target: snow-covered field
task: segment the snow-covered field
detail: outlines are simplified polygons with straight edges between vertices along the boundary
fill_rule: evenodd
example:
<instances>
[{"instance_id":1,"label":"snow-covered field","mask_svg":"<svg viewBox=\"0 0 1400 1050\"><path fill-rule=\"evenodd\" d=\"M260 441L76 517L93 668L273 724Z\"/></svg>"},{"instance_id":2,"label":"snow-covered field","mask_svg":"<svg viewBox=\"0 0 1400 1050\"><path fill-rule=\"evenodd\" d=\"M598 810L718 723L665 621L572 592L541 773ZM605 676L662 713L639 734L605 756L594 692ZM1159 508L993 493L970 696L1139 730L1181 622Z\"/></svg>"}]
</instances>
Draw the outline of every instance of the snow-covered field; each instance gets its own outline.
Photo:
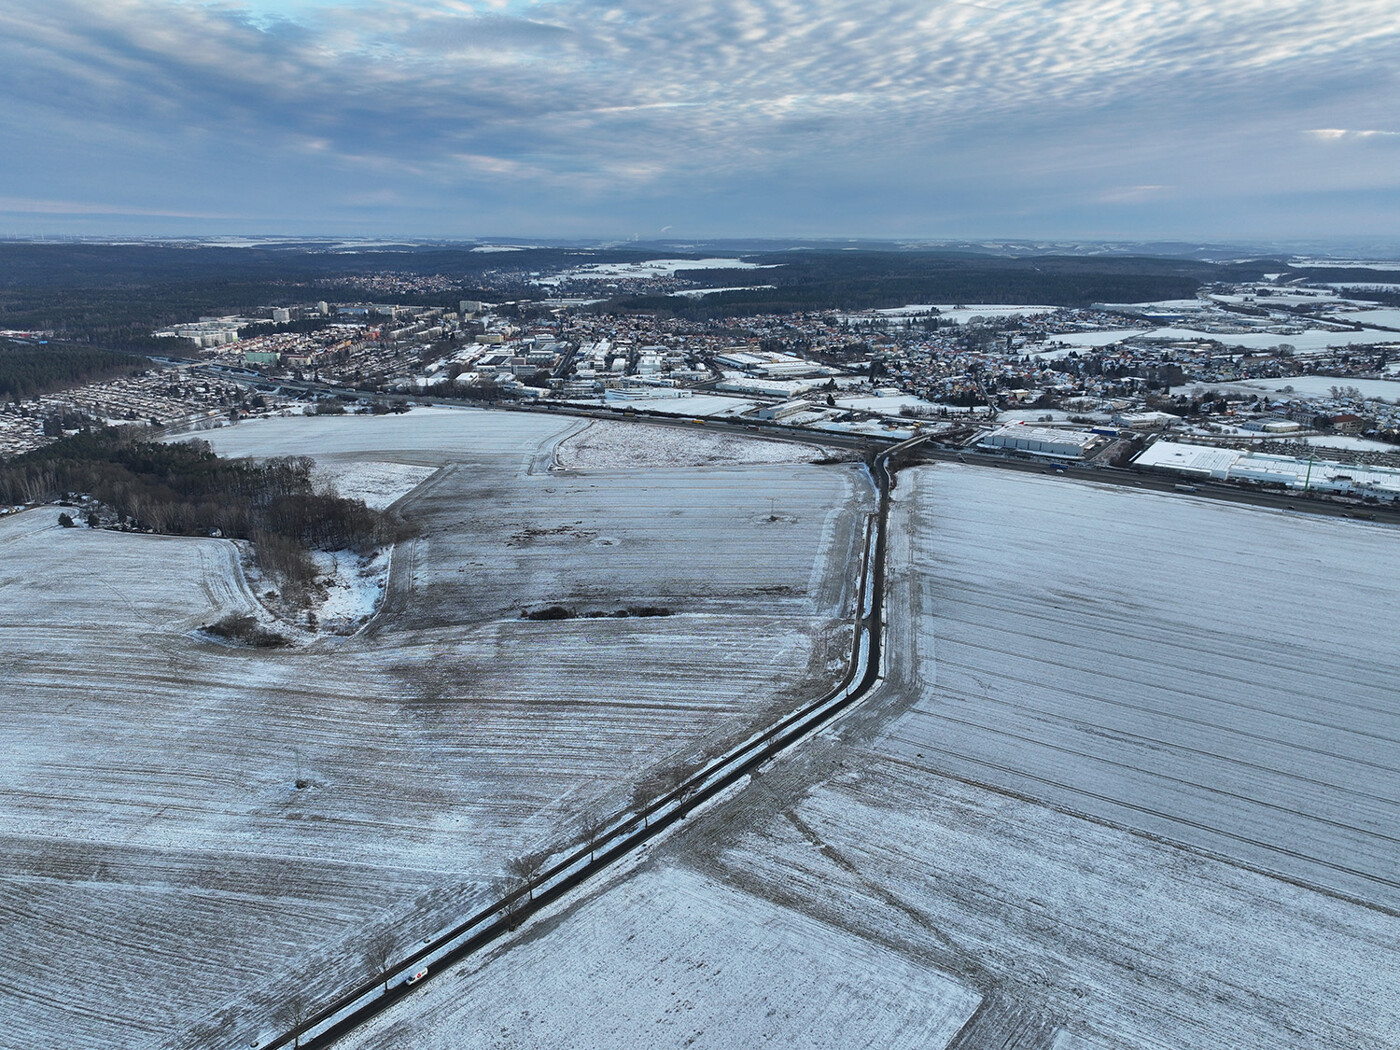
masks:
<instances>
[{"instance_id":1,"label":"snow-covered field","mask_svg":"<svg viewBox=\"0 0 1400 1050\"><path fill-rule=\"evenodd\" d=\"M655 397L632 398L616 401L601 401L596 398L574 399L575 403L590 406L602 404L614 409L631 409L686 418L693 417L710 418L739 416L757 407L759 403L739 396L718 394L699 394L680 397L659 395Z\"/></svg>"},{"instance_id":2,"label":"snow-covered field","mask_svg":"<svg viewBox=\"0 0 1400 1050\"><path fill-rule=\"evenodd\" d=\"M558 467L571 470L603 470L651 467L706 466L758 463L794 463L811 462L832 456L833 452L810 444L738 437L722 432L698 432L658 426L639 427L632 424L601 420L590 423L585 430L560 445L557 452Z\"/></svg>"},{"instance_id":3,"label":"snow-covered field","mask_svg":"<svg viewBox=\"0 0 1400 1050\"><path fill-rule=\"evenodd\" d=\"M1018 409L998 411L997 416L997 423L1021 422L1030 423L1046 422L1066 423L1071 415L1084 415L1080 413L1071 413L1066 411L1050 409ZM1107 418L1107 413L1100 413L1101 418Z\"/></svg>"},{"instance_id":4,"label":"snow-covered field","mask_svg":"<svg viewBox=\"0 0 1400 1050\"><path fill-rule=\"evenodd\" d=\"M993 319L1002 319L1015 316L1028 317L1056 312L1060 308L1054 306L979 304L970 307L954 304L912 304L907 306L874 310L876 315L893 318L913 318L928 314L932 310L936 310L940 320L964 324L974 317ZM860 315L848 315L847 319L853 322L860 322Z\"/></svg>"},{"instance_id":5,"label":"snow-covered field","mask_svg":"<svg viewBox=\"0 0 1400 1050\"><path fill-rule=\"evenodd\" d=\"M1101 348L1133 337L1152 334L1150 329L1110 329L1106 330L1090 330L1074 332L1059 332L1048 335L1044 345L1061 344L1068 348ZM1037 352L1032 346L1025 349L1038 359L1055 354L1062 356L1065 351Z\"/></svg>"},{"instance_id":6,"label":"snow-covered field","mask_svg":"<svg viewBox=\"0 0 1400 1050\"><path fill-rule=\"evenodd\" d=\"M1264 332L1222 333L1182 327L1163 327L1145 334L1140 338L1177 341L1217 341L1225 346L1259 350L1270 350L1282 344L1293 346L1298 353L1313 353L1336 347L1393 344L1400 340L1400 334L1374 330L1352 331L1330 331L1315 329L1285 334Z\"/></svg>"},{"instance_id":7,"label":"snow-covered field","mask_svg":"<svg viewBox=\"0 0 1400 1050\"><path fill-rule=\"evenodd\" d=\"M570 1045L685 1045L690 1033L668 1005L695 1017L699 1045L948 1045L948 1030L923 1031L906 1011L931 999L945 1010L949 993L927 991L933 973L982 998L952 1045L969 1050L1033 1047L1057 1050L1392 1050L1400 1027L1400 937L1392 837L1400 791L1400 729L1391 686L1400 667L1386 624L1400 581L1388 568L1395 530L1052 479L943 465L901 472L891 534L886 684L851 715L650 850L648 860L396 1007L347 1048ZM772 1001L789 987L787 968L771 969L767 944L792 945L791 974L814 983L803 1006L827 1008L819 1024ZM839 987L806 974L812 952L829 953ZM861 972L878 982L846 994Z\"/></svg>"},{"instance_id":8,"label":"snow-covered field","mask_svg":"<svg viewBox=\"0 0 1400 1050\"><path fill-rule=\"evenodd\" d=\"M711 417L729 417L741 415L757 407L757 402L738 397L715 394L699 394L687 398L673 399L640 399L628 402L624 407L632 407L638 410L656 411L680 416Z\"/></svg>"},{"instance_id":9,"label":"snow-covered field","mask_svg":"<svg viewBox=\"0 0 1400 1050\"><path fill-rule=\"evenodd\" d=\"M1356 388L1364 398L1372 398L1400 404L1400 380L1368 379L1314 375L1300 375L1270 379L1242 380L1217 383L1192 383L1172 388L1172 393L1191 395L1196 389L1245 392L1251 395L1263 393L1275 397L1296 396L1310 398L1327 398L1334 387L1340 390Z\"/></svg>"},{"instance_id":10,"label":"snow-covered field","mask_svg":"<svg viewBox=\"0 0 1400 1050\"><path fill-rule=\"evenodd\" d=\"M507 946L472 961L344 1041L345 1050L516 1048L692 1047L725 1050L741 1046L792 1045L793 1032L802 1032L802 1047L842 1050L859 1046L937 1050L946 1046L980 1002L978 994L931 967L841 929L736 890L685 869L667 866L622 884L577 908L552 936Z\"/></svg>"},{"instance_id":11,"label":"snow-covered field","mask_svg":"<svg viewBox=\"0 0 1400 1050\"><path fill-rule=\"evenodd\" d=\"M860 434L903 440L913 435L913 427L919 424L917 420L910 420L908 425L903 426L884 420L868 420L859 422L827 422L811 424L809 429L849 435ZM955 409L950 415L957 414Z\"/></svg>"},{"instance_id":12,"label":"snow-covered field","mask_svg":"<svg viewBox=\"0 0 1400 1050\"><path fill-rule=\"evenodd\" d=\"M229 542L58 529L52 507L0 519L0 671L4 676L0 746L6 774L0 786L0 913L7 950L0 962L0 1046L243 1047L267 1032L273 1004L298 986L314 1001L364 976L360 948L367 930L391 925L406 943L449 924L492 891L512 856L573 837L584 809L621 809L637 776L652 764L713 749L773 709L820 690L849 656L851 581L870 486L856 466L794 463L547 473L557 441L580 427L574 421L472 411L418 410L404 417L308 417L243 424L211 435L224 454L364 456L364 462L435 469L400 508L425 526L423 537L396 547L386 607L360 636L317 638L288 650L256 651L213 643L195 629L230 611L253 610ZM664 605L670 616L528 621L520 610L557 602L595 613ZM342 477L383 478L378 465Z\"/></svg>"},{"instance_id":13,"label":"snow-covered field","mask_svg":"<svg viewBox=\"0 0 1400 1050\"><path fill-rule=\"evenodd\" d=\"M1397 532L1388 526L1287 514L1024 476L1007 478L973 470L925 470L901 480L900 513L907 524L915 634L890 642L918 699L889 748L898 757L922 754L931 767L1220 855L1302 883L1400 909L1400 862L1394 830L1400 822L1400 714L1392 689L1400 668L1386 613L1400 597L1400 575L1390 568Z\"/></svg>"},{"instance_id":14,"label":"snow-covered field","mask_svg":"<svg viewBox=\"0 0 1400 1050\"><path fill-rule=\"evenodd\" d=\"M378 416L293 416L249 422L193 436L207 440L219 455L260 457L290 455L329 457L329 467L343 470L350 454L361 454L364 464L384 465L435 466L445 462L459 462L477 457L503 458L524 464L537 456L541 447L582 425L579 421L530 414L466 408L415 407L410 413Z\"/></svg>"},{"instance_id":15,"label":"snow-covered field","mask_svg":"<svg viewBox=\"0 0 1400 1050\"><path fill-rule=\"evenodd\" d=\"M866 746L855 731L845 733L841 748L818 749L808 764L828 773L814 785L798 764L791 781L772 773L751 791L757 796L688 841L687 861L708 876L868 940L891 954L916 958L983 994L982 1009L955 1045L980 1050L1051 1045L1136 1050L1316 1050L1321 1047L1389 1049L1400 1026L1400 1007L1392 991L1400 962L1395 917L1015 797L940 775L914 753L888 748L909 733L909 723L897 719L889 736ZM803 1047L804 1032L790 1029L770 1044ZM718 845L725 831L737 837L732 845Z\"/></svg>"},{"instance_id":16,"label":"snow-covered field","mask_svg":"<svg viewBox=\"0 0 1400 1050\"><path fill-rule=\"evenodd\" d=\"M840 397L835 398L836 405L841 408L892 416L898 416L901 409L906 407L935 413L941 406L927 401L915 395L894 393L881 396L870 396Z\"/></svg>"},{"instance_id":17,"label":"snow-covered field","mask_svg":"<svg viewBox=\"0 0 1400 1050\"><path fill-rule=\"evenodd\" d=\"M725 287L706 288L684 289L673 294L691 298L699 298L709 295L730 292L771 289L776 287L770 284L763 285L749 285Z\"/></svg>"},{"instance_id":18,"label":"snow-covered field","mask_svg":"<svg viewBox=\"0 0 1400 1050\"><path fill-rule=\"evenodd\" d=\"M1133 303L1106 303L1100 305L1104 310L1134 313L1145 312L1156 316L1165 313L1177 314L1203 312L1213 308L1207 299L1189 298Z\"/></svg>"},{"instance_id":19,"label":"snow-covered field","mask_svg":"<svg viewBox=\"0 0 1400 1050\"><path fill-rule=\"evenodd\" d=\"M539 279L535 283L544 286L553 286L569 280L577 281L656 278L670 276L680 271L715 269L750 270L770 268L747 262L737 258L708 257L700 259L656 259L637 262L609 262L584 264L561 272L554 276Z\"/></svg>"},{"instance_id":20,"label":"snow-covered field","mask_svg":"<svg viewBox=\"0 0 1400 1050\"><path fill-rule=\"evenodd\" d=\"M1347 435L1328 434L1324 435L1307 436L1296 439L1303 443L1320 447L1363 451L1382 452L1394 454L1400 453L1400 446L1378 440Z\"/></svg>"},{"instance_id":21,"label":"snow-covered field","mask_svg":"<svg viewBox=\"0 0 1400 1050\"><path fill-rule=\"evenodd\" d=\"M319 486L328 486L344 497L363 500L369 507L382 510L404 496L434 472L435 467L389 462L368 462L354 455L320 454L318 458L312 481Z\"/></svg>"},{"instance_id":22,"label":"snow-covered field","mask_svg":"<svg viewBox=\"0 0 1400 1050\"><path fill-rule=\"evenodd\" d=\"M1339 315L1339 319L1346 321L1377 325L1394 329L1400 329L1400 309L1390 308L1379 308L1345 312Z\"/></svg>"}]
</instances>

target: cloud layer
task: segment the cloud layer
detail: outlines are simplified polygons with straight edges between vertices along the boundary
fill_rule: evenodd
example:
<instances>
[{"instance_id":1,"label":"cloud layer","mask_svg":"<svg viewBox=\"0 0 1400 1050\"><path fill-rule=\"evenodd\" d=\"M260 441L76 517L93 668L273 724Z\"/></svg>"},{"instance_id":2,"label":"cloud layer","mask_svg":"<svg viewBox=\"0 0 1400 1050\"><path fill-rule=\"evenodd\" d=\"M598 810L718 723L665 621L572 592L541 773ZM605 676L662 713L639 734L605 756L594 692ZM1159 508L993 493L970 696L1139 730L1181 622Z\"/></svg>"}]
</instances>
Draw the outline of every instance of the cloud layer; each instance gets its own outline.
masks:
<instances>
[{"instance_id":1,"label":"cloud layer","mask_svg":"<svg viewBox=\"0 0 1400 1050\"><path fill-rule=\"evenodd\" d=\"M1397 202L1400 19L1389 2L1273 0L1034 0L963 4L904 0L649 0L474 3L440 0L281 4L197 3L165 0L11 0L0 13L0 145L14 161L0 180L10 216L26 201L74 200L76 213L246 216L246 229L371 227L383 232L651 233L669 223L682 235L733 234L1200 236L1228 217L1222 236L1312 236L1324 228L1355 225L1379 202Z\"/></svg>"}]
</instances>

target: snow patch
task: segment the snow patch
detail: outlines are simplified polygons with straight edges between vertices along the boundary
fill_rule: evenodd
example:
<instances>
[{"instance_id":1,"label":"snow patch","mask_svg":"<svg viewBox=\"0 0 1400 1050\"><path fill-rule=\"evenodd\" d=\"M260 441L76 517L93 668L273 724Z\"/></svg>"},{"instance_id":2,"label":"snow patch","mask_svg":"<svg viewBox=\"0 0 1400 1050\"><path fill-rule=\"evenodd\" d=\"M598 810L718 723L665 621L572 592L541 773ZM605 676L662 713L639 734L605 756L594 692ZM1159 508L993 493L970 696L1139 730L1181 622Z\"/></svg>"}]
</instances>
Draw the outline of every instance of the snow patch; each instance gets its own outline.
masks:
<instances>
[{"instance_id":1,"label":"snow patch","mask_svg":"<svg viewBox=\"0 0 1400 1050\"><path fill-rule=\"evenodd\" d=\"M742 1046L800 1046L813 1050L856 1046L941 1050L954 1038L980 1004L982 996L956 979L875 942L681 868L664 868L643 874L601 896L553 930L467 964L460 978L433 983L345 1039L346 1050L412 1045L423 1050L439 1050L496 1045L526 1048L637 1046L689 1046L722 1050Z\"/></svg>"},{"instance_id":2,"label":"snow patch","mask_svg":"<svg viewBox=\"0 0 1400 1050\"><path fill-rule=\"evenodd\" d=\"M383 510L401 498L436 471L434 467L359 459L343 459L331 456L317 458L312 480L318 487L329 486L344 498L362 500L370 509Z\"/></svg>"},{"instance_id":3,"label":"snow patch","mask_svg":"<svg viewBox=\"0 0 1400 1050\"><path fill-rule=\"evenodd\" d=\"M321 628L336 633L347 633L359 627L374 614L385 591L392 554L392 547L364 555L348 550L312 553L318 572L318 582L323 598L315 603L314 609Z\"/></svg>"}]
</instances>

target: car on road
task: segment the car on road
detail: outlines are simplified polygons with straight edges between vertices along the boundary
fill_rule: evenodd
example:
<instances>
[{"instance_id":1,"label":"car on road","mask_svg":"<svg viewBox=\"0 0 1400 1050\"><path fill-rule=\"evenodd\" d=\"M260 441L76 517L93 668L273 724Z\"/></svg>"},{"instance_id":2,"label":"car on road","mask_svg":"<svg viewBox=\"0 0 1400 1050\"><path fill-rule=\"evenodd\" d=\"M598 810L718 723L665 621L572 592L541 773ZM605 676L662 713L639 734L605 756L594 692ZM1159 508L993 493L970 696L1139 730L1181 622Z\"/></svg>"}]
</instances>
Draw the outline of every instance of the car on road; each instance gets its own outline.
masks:
<instances>
[{"instance_id":1,"label":"car on road","mask_svg":"<svg viewBox=\"0 0 1400 1050\"><path fill-rule=\"evenodd\" d=\"M423 967L404 979L401 983L401 987L410 987L416 984L427 976L428 972L428 967Z\"/></svg>"}]
</instances>

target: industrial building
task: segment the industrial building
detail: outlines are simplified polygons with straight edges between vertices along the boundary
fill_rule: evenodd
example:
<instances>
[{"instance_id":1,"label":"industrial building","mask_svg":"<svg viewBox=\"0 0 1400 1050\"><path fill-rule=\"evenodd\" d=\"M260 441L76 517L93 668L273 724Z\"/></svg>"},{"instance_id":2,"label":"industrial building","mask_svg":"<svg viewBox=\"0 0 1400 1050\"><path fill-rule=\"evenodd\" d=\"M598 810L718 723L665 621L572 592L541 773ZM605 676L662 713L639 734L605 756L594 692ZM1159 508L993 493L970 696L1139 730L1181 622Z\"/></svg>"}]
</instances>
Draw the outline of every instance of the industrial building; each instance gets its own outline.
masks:
<instances>
[{"instance_id":1,"label":"industrial building","mask_svg":"<svg viewBox=\"0 0 1400 1050\"><path fill-rule=\"evenodd\" d=\"M799 399L787 401L779 404L761 407L758 411L757 416L760 420L767 420L776 421L811 410L816 406L810 401Z\"/></svg>"},{"instance_id":2,"label":"industrial building","mask_svg":"<svg viewBox=\"0 0 1400 1050\"><path fill-rule=\"evenodd\" d=\"M1158 440L1135 459L1135 466L1171 471L1198 478L1280 486L1287 489L1359 498L1400 499L1400 470L1385 467L1355 465L1320 459L1283 456Z\"/></svg>"}]
</instances>

